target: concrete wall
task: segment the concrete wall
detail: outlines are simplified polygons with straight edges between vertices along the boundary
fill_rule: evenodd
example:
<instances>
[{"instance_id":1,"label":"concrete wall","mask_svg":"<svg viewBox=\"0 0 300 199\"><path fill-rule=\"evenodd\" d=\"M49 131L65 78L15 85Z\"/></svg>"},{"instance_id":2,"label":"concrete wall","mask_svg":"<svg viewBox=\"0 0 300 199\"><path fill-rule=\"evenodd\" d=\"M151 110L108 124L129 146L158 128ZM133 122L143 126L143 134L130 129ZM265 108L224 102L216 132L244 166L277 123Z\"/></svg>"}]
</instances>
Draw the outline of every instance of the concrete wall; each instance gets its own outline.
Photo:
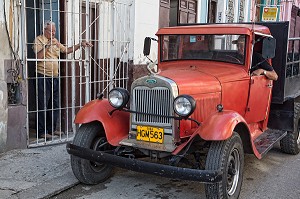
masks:
<instances>
[{"instance_id":1,"label":"concrete wall","mask_svg":"<svg viewBox=\"0 0 300 199\"><path fill-rule=\"evenodd\" d=\"M2 152L13 149L18 148L27 148L27 137L25 128L26 124L26 89L24 81L19 81L20 88L16 90L16 95L18 99L18 102L13 102L13 105L9 105L8 94L9 87L7 83L13 83L11 72L7 72L12 69L16 69L16 62L13 58L12 53L9 42L9 38L12 38L11 43L13 49L17 49L19 45L20 39L17 33L20 25L15 20L19 15L19 8L15 1L5 1L5 11L3 6L3 0L0 0L0 32L3 34L0 34L0 41L1 45L0 54L0 152ZM7 33L6 25L9 33L9 37ZM4 16L4 10L6 17L6 22Z\"/></svg>"},{"instance_id":2,"label":"concrete wall","mask_svg":"<svg viewBox=\"0 0 300 199\"><path fill-rule=\"evenodd\" d=\"M5 59L11 59L11 56L7 37L4 19L4 15L3 0L0 0L0 32L3 34L0 34L0 41L1 45L0 54L0 152L2 152L6 150L7 133L7 120L8 116L7 97L7 89L6 76L6 72L4 64ZM7 2L6 4L6 8L10 7L9 6Z\"/></svg>"},{"instance_id":3,"label":"concrete wall","mask_svg":"<svg viewBox=\"0 0 300 199\"><path fill-rule=\"evenodd\" d=\"M4 59L0 58L0 100L0 152L2 152L7 149L6 148L7 130L7 119L8 115L7 102L7 85L5 81L4 82L3 60ZM0 42L2 42L3 41L0 35ZM0 26L0 31L2 31L2 29ZM1 58L1 54L0 52L0 56Z\"/></svg>"},{"instance_id":4,"label":"concrete wall","mask_svg":"<svg viewBox=\"0 0 300 199\"><path fill-rule=\"evenodd\" d=\"M159 1L157 0L156 1L150 0L135 0L134 9L135 10L134 15L132 17L134 21L134 40L133 38L134 48L133 52L134 54L134 65L141 64L145 64L150 61L143 55L143 48L144 38L147 37L152 37L157 38L155 35L158 29L159 15ZM156 60L157 58L157 42L152 41L152 44L151 53L149 56L152 60Z\"/></svg>"}]
</instances>

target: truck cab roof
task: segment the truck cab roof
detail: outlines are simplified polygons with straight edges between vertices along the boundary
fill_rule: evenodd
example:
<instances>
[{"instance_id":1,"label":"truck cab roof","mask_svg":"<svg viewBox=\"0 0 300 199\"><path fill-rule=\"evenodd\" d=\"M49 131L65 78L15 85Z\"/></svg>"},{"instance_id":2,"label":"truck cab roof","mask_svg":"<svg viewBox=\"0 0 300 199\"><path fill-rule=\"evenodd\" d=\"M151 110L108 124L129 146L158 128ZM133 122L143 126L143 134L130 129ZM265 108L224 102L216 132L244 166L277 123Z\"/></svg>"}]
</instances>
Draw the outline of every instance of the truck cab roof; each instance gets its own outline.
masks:
<instances>
[{"instance_id":1,"label":"truck cab roof","mask_svg":"<svg viewBox=\"0 0 300 199\"><path fill-rule=\"evenodd\" d=\"M258 34L269 35L270 35L270 31L268 27L260 25L254 24L208 24L202 25L198 24L198 25L193 24L193 25L170 27L160 28L156 34L157 36L165 34L243 34L250 35L254 32Z\"/></svg>"}]
</instances>

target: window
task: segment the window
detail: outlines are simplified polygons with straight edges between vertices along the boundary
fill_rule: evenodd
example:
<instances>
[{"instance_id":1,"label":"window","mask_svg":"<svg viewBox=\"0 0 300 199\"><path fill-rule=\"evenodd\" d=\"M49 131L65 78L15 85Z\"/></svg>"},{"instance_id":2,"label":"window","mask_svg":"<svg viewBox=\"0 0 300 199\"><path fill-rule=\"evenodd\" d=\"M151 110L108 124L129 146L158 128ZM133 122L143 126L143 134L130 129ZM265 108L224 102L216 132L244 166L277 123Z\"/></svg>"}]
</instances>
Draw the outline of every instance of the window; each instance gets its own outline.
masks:
<instances>
[{"instance_id":1,"label":"window","mask_svg":"<svg viewBox=\"0 0 300 199\"><path fill-rule=\"evenodd\" d=\"M161 43L162 61L183 60L202 60L219 61L232 63L239 64L244 64L245 60L245 35L165 35L161 37L162 41Z\"/></svg>"}]
</instances>

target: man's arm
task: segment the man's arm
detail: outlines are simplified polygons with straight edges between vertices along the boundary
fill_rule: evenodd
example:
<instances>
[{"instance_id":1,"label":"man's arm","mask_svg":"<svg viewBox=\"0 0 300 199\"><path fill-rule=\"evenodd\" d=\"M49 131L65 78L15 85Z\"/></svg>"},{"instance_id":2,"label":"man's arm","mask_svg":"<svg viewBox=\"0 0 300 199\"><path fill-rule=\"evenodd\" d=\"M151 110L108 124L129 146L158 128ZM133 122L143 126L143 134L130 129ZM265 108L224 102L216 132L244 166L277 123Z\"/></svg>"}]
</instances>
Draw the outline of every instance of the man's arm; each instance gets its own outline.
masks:
<instances>
[{"instance_id":1,"label":"man's arm","mask_svg":"<svg viewBox=\"0 0 300 199\"><path fill-rule=\"evenodd\" d=\"M85 47L92 47L93 45L91 43L83 41L83 42L80 43L82 44L77 44L71 47L66 48L63 44L62 44L55 38L51 39L53 40L49 40L47 45L45 46L56 45L59 49L60 47L60 52L68 54L74 52L80 48L80 46ZM43 55L45 55L41 52L44 52L44 51L40 51L39 53L41 53L41 58L43 58ZM45 53L47 49L45 48Z\"/></svg>"},{"instance_id":2,"label":"man's arm","mask_svg":"<svg viewBox=\"0 0 300 199\"><path fill-rule=\"evenodd\" d=\"M93 45L91 43L87 42L81 42L81 46L80 44L77 44L73 46L66 49L65 53L68 54L74 52L80 48L80 46L85 47L92 47Z\"/></svg>"},{"instance_id":3,"label":"man's arm","mask_svg":"<svg viewBox=\"0 0 300 199\"><path fill-rule=\"evenodd\" d=\"M40 59L44 59L45 57L45 55L49 47L49 46L46 45L44 49L43 47L39 52L36 53L37 58Z\"/></svg>"},{"instance_id":4,"label":"man's arm","mask_svg":"<svg viewBox=\"0 0 300 199\"><path fill-rule=\"evenodd\" d=\"M276 80L275 81L279 78L278 77L277 73L274 71L275 70L269 71L262 69L258 69L254 71L250 74L253 76L264 75L269 79L272 80Z\"/></svg>"},{"instance_id":5,"label":"man's arm","mask_svg":"<svg viewBox=\"0 0 300 199\"><path fill-rule=\"evenodd\" d=\"M255 70L251 73L252 76L265 75L268 79L277 81L276 80L278 79L278 75L277 74L273 68L259 53L255 52L254 51L253 58L253 64L255 64L256 66L253 68L259 68ZM258 65L256 65L257 63Z\"/></svg>"}]
</instances>

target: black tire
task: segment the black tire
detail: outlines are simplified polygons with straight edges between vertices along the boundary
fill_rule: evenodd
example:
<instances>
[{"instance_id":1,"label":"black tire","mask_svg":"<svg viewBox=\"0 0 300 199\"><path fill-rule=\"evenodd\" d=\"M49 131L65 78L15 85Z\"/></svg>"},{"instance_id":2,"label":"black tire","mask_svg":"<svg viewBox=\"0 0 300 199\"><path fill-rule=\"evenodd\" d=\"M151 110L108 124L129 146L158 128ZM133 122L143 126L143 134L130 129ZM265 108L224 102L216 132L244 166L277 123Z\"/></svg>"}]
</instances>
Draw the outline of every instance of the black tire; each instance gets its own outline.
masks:
<instances>
[{"instance_id":1,"label":"black tire","mask_svg":"<svg viewBox=\"0 0 300 199\"><path fill-rule=\"evenodd\" d=\"M222 171L222 181L219 183L209 184L205 184L205 190L207 199L217 199L221 198L228 199L226 198L234 199L239 197L240 192L242 184L244 163L244 154L242 141L238 133L234 132L233 131L233 135L227 140L223 141L216 141L211 143L209 151L207 156L206 163L206 170L218 170Z\"/></svg>"},{"instance_id":2,"label":"black tire","mask_svg":"<svg viewBox=\"0 0 300 199\"><path fill-rule=\"evenodd\" d=\"M280 145L281 149L284 153L295 155L299 153L300 151L300 103L295 103L294 110L294 131L288 131L286 136L280 141Z\"/></svg>"},{"instance_id":3,"label":"black tire","mask_svg":"<svg viewBox=\"0 0 300 199\"><path fill-rule=\"evenodd\" d=\"M112 170L112 166L106 165L108 164L97 163L87 160L71 155L71 166L74 174L77 179L81 182L85 184L97 184L104 181L111 176ZM99 122L92 122L85 124L81 125L73 140L73 144L83 147L100 151L111 149L112 147L107 141L105 135L104 130L102 126Z\"/></svg>"}]
</instances>

